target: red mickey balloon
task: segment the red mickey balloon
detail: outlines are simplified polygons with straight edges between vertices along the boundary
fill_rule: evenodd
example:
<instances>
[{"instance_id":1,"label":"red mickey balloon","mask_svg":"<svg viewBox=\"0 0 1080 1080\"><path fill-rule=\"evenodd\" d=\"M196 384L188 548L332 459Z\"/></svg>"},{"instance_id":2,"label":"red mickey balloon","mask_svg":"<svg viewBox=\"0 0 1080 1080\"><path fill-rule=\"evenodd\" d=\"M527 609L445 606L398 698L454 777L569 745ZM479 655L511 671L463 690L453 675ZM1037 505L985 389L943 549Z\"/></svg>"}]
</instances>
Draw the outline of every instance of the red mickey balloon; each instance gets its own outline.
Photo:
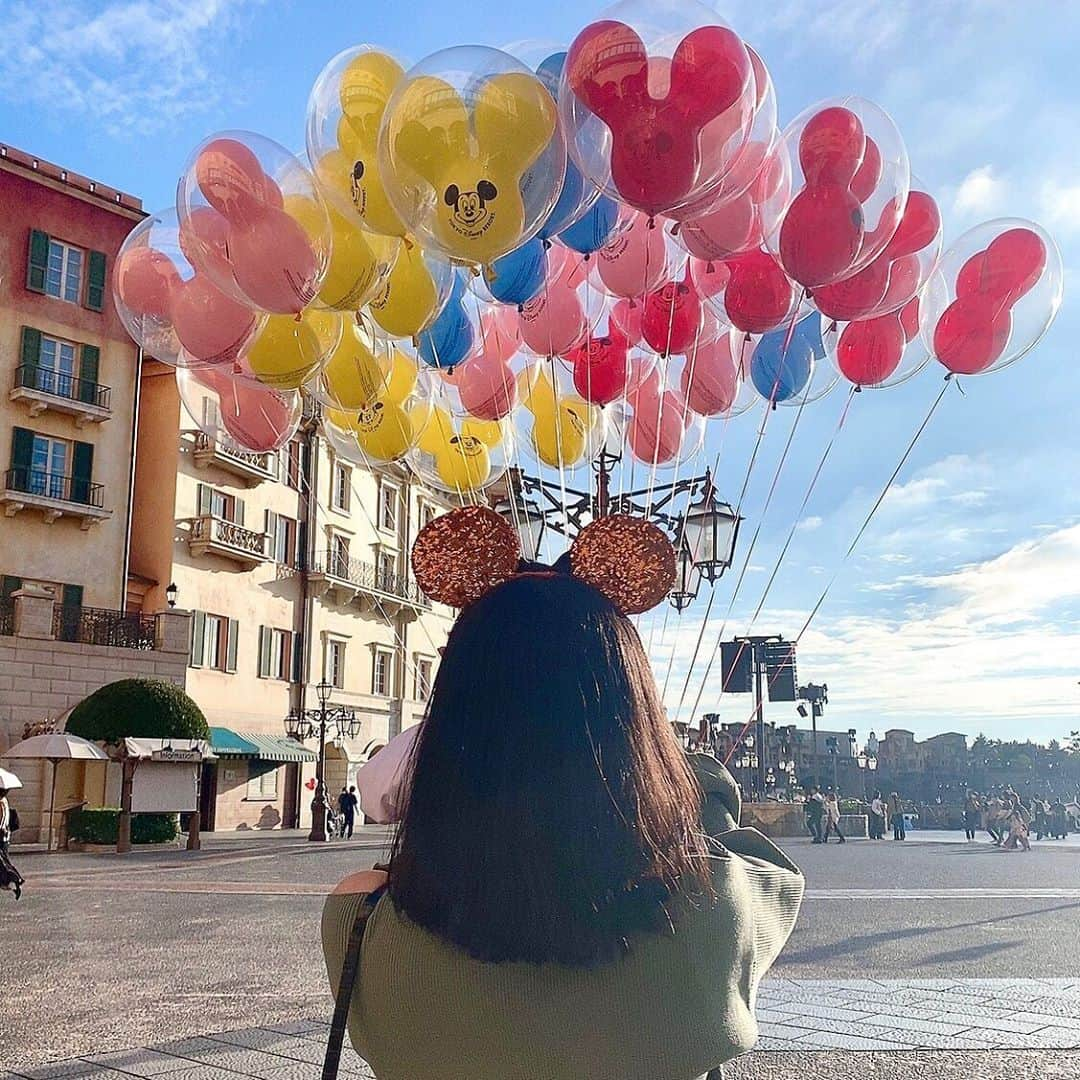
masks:
<instances>
[{"instance_id":1,"label":"red mickey balloon","mask_svg":"<svg viewBox=\"0 0 1080 1080\"><path fill-rule=\"evenodd\" d=\"M725 27L713 25L694 29L678 43L668 64L665 57L650 57L638 33L623 22L603 19L586 27L570 45L565 65L565 79L576 98L603 122L611 132L610 179L623 201L651 215L673 208L692 199L697 189L708 186L713 177L701 175L701 128L745 100L748 113L752 108L755 86L748 52L737 35ZM664 97L653 96L657 84L669 87ZM662 67L668 79L649 80Z\"/></svg>"},{"instance_id":2,"label":"red mickey balloon","mask_svg":"<svg viewBox=\"0 0 1080 1080\"><path fill-rule=\"evenodd\" d=\"M588 340L570 351L564 358L572 364L573 381L576 391L587 401L602 406L622 398L626 394L630 380L629 342L612 321L606 335L590 336Z\"/></svg>"},{"instance_id":3,"label":"red mickey balloon","mask_svg":"<svg viewBox=\"0 0 1080 1080\"><path fill-rule=\"evenodd\" d=\"M796 301L793 285L775 258L763 249L734 257L726 261L731 276L723 297L723 305L728 321L738 329L748 333L764 333L777 327L792 314Z\"/></svg>"},{"instance_id":4,"label":"red mickey balloon","mask_svg":"<svg viewBox=\"0 0 1080 1080\"><path fill-rule=\"evenodd\" d=\"M844 377L857 386L876 386L888 379L899 367L906 344L904 329L899 314L895 312L869 319L850 322L841 333L837 346L837 364Z\"/></svg>"},{"instance_id":5,"label":"red mickey balloon","mask_svg":"<svg viewBox=\"0 0 1080 1080\"><path fill-rule=\"evenodd\" d=\"M699 336L702 324L702 312L699 294L692 284L689 271L682 281L668 281L659 289L648 293L644 300L642 320L642 334L647 344L660 355L681 354L691 348Z\"/></svg>"}]
</instances>

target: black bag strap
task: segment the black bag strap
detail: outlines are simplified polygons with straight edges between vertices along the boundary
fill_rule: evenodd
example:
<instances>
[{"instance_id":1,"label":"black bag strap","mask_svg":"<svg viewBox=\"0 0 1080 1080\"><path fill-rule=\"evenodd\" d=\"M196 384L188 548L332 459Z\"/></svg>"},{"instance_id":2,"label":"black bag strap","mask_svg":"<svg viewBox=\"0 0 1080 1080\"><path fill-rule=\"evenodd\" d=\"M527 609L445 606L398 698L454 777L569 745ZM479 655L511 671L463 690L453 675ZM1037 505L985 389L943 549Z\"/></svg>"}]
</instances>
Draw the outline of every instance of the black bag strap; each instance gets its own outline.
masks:
<instances>
[{"instance_id":1,"label":"black bag strap","mask_svg":"<svg viewBox=\"0 0 1080 1080\"><path fill-rule=\"evenodd\" d=\"M365 896L359 907L350 935L335 1002L335 1007L322 1072L322 1080L337 1080L342 1049L352 997L359 970L363 940L368 920L378 902L386 891L386 886L382 886Z\"/></svg>"}]
</instances>

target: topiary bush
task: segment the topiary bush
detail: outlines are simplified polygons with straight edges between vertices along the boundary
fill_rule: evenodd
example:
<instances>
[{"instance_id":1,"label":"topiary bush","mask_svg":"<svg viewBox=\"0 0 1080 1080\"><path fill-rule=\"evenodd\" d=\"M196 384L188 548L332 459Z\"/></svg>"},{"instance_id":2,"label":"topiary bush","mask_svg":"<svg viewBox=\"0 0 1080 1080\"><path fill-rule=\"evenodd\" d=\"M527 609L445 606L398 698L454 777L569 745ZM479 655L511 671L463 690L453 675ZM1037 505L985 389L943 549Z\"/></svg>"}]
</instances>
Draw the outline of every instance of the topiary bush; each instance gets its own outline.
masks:
<instances>
[{"instance_id":1,"label":"topiary bush","mask_svg":"<svg viewBox=\"0 0 1080 1080\"><path fill-rule=\"evenodd\" d=\"M160 680L131 677L108 684L91 694L76 706L68 718L66 730L91 741L118 744L126 737L209 739L209 729L206 719L200 708L184 690L174 684Z\"/></svg>"},{"instance_id":2,"label":"topiary bush","mask_svg":"<svg viewBox=\"0 0 1080 1080\"><path fill-rule=\"evenodd\" d=\"M69 813L68 841L91 844L115 845L117 841L119 808L83 808ZM168 813L143 813L132 816L132 844L162 844L174 842L179 834L177 815Z\"/></svg>"}]
</instances>

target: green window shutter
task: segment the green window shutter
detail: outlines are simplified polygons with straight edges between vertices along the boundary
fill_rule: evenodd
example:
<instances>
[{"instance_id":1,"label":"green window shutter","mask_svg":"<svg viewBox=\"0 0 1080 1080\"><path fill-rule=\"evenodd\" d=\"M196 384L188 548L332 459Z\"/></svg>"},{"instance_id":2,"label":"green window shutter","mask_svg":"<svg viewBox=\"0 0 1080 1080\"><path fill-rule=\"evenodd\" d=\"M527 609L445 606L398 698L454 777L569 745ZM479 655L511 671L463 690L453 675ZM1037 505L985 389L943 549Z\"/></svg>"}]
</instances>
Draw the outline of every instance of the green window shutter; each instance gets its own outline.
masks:
<instances>
[{"instance_id":1,"label":"green window shutter","mask_svg":"<svg viewBox=\"0 0 1080 1080\"><path fill-rule=\"evenodd\" d=\"M271 628L264 626L260 627L258 669L258 674L260 678L268 678L270 674L270 665L272 642Z\"/></svg>"},{"instance_id":2,"label":"green window shutter","mask_svg":"<svg viewBox=\"0 0 1080 1080\"><path fill-rule=\"evenodd\" d=\"M229 673L235 673L237 669L238 630L239 626L238 620L233 619L229 619L227 627L227 638L225 671Z\"/></svg>"},{"instance_id":3,"label":"green window shutter","mask_svg":"<svg viewBox=\"0 0 1080 1080\"><path fill-rule=\"evenodd\" d=\"M297 531L296 554L295 565L297 569L304 570L307 565L307 523L304 521L299 521Z\"/></svg>"},{"instance_id":4,"label":"green window shutter","mask_svg":"<svg viewBox=\"0 0 1080 1080\"><path fill-rule=\"evenodd\" d=\"M97 384L99 375L100 349L96 346L84 344L81 349L80 365L78 387L78 399L83 402L92 404L96 403L97 391Z\"/></svg>"},{"instance_id":5,"label":"green window shutter","mask_svg":"<svg viewBox=\"0 0 1080 1080\"><path fill-rule=\"evenodd\" d=\"M298 683L302 682L302 668L303 664L302 645L303 638L301 634L294 633L292 636L292 673L291 677L293 682Z\"/></svg>"},{"instance_id":6,"label":"green window shutter","mask_svg":"<svg viewBox=\"0 0 1080 1080\"><path fill-rule=\"evenodd\" d=\"M74 442L71 489L71 501L87 504L91 501L91 483L94 448L92 444L80 442Z\"/></svg>"},{"instance_id":7,"label":"green window shutter","mask_svg":"<svg viewBox=\"0 0 1080 1080\"><path fill-rule=\"evenodd\" d=\"M18 577L10 575L3 575L0 579L0 598L9 598L15 592L22 588L22 579Z\"/></svg>"},{"instance_id":8,"label":"green window shutter","mask_svg":"<svg viewBox=\"0 0 1080 1080\"><path fill-rule=\"evenodd\" d=\"M39 230L31 230L29 240L26 285L27 290L44 295L46 286L46 276L50 239L48 234Z\"/></svg>"},{"instance_id":9,"label":"green window shutter","mask_svg":"<svg viewBox=\"0 0 1080 1080\"><path fill-rule=\"evenodd\" d=\"M106 255L98 251L89 251L88 256L88 266L87 285L84 306L91 310L100 312L104 309L107 264Z\"/></svg>"},{"instance_id":10,"label":"green window shutter","mask_svg":"<svg viewBox=\"0 0 1080 1080\"><path fill-rule=\"evenodd\" d=\"M84 591L83 586L79 585L65 584L62 588L62 606L66 608L81 608L83 604L83 599Z\"/></svg>"},{"instance_id":11,"label":"green window shutter","mask_svg":"<svg viewBox=\"0 0 1080 1080\"><path fill-rule=\"evenodd\" d=\"M12 437L11 472L9 486L18 491L30 491L30 486L34 435L33 431L15 426Z\"/></svg>"},{"instance_id":12,"label":"green window shutter","mask_svg":"<svg viewBox=\"0 0 1080 1080\"><path fill-rule=\"evenodd\" d=\"M207 485L199 483L197 487L197 508L198 516L202 516L209 515L211 511L211 489Z\"/></svg>"},{"instance_id":13,"label":"green window shutter","mask_svg":"<svg viewBox=\"0 0 1080 1080\"><path fill-rule=\"evenodd\" d=\"M275 555L276 551L276 546L275 541L277 522L277 515L268 509L265 513L265 521L264 530L267 537L266 544L266 549L270 555Z\"/></svg>"},{"instance_id":14,"label":"green window shutter","mask_svg":"<svg viewBox=\"0 0 1080 1080\"><path fill-rule=\"evenodd\" d=\"M31 327L24 326L22 330L21 343L21 364L26 370L23 385L34 388L38 385L37 373L40 360L42 337L41 331Z\"/></svg>"},{"instance_id":15,"label":"green window shutter","mask_svg":"<svg viewBox=\"0 0 1080 1080\"><path fill-rule=\"evenodd\" d=\"M243 528L245 520L245 510L244 501L237 497L233 499L233 523Z\"/></svg>"},{"instance_id":16,"label":"green window shutter","mask_svg":"<svg viewBox=\"0 0 1080 1080\"><path fill-rule=\"evenodd\" d=\"M195 668L202 667L204 662L205 642L205 613L197 610L193 612L192 629L192 636L190 666Z\"/></svg>"}]
</instances>

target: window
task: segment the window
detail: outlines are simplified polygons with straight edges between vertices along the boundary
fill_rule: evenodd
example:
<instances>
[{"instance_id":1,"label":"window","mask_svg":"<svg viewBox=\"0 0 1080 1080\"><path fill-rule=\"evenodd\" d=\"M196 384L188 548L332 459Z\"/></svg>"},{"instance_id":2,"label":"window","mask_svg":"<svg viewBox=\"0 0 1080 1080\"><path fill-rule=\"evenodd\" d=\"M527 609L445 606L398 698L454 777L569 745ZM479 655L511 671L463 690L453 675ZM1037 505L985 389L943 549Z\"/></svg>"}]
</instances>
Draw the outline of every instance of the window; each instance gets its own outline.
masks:
<instances>
[{"instance_id":1,"label":"window","mask_svg":"<svg viewBox=\"0 0 1080 1080\"><path fill-rule=\"evenodd\" d=\"M303 445L298 441L291 441L283 451L285 458L285 474L287 484L295 490L301 490L304 475L303 460Z\"/></svg>"},{"instance_id":2,"label":"window","mask_svg":"<svg viewBox=\"0 0 1080 1080\"><path fill-rule=\"evenodd\" d=\"M438 510L434 505L424 502L421 506L421 527L424 527L431 523L438 515Z\"/></svg>"},{"instance_id":3,"label":"window","mask_svg":"<svg viewBox=\"0 0 1080 1080\"><path fill-rule=\"evenodd\" d=\"M48 259L45 277L45 293L50 296L74 303L79 303L82 295L82 280L84 260L84 252L80 249L51 238L48 245Z\"/></svg>"},{"instance_id":4,"label":"window","mask_svg":"<svg viewBox=\"0 0 1080 1080\"><path fill-rule=\"evenodd\" d=\"M344 580L348 580L350 559L349 552L349 538L336 534L331 537L330 559L331 565L329 570L331 574Z\"/></svg>"},{"instance_id":5,"label":"window","mask_svg":"<svg viewBox=\"0 0 1080 1080\"><path fill-rule=\"evenodd\" d=\"M331 640L328 647L327 664L327 674L328 680L333 687L339 689L344 689L346 641Z\"/></svg>"},{"instance_id":6,"label":"window","mask_svg":"<svg viewBox=\"0 0 1080 1080\"><path fill-rule=\"evenodd\" d=\"M191 667L201 667L231 673L236 671L239 622L235 619L196 610L193 614L192 630Z\"/></svg>"},{"instance_id":7,"label":"window","mask_svg":"<svg viewBox=\"0 0 1080 1080\"><path fill-rule=\"evenodd\" d=\"M278 789L278 764L253 760L249 762L249 775L246 792L246 799L268 800L276 798Z\"/></svg>"},{"instance_id":8,"label":"window","mask_svg":"<svg viewBox=\"0 0 1080 1080\"><path fill-rule=\"evenodd\" d=\"M373 664L372 693L377 696L387 697L391 696L392 680L393 653L383 649L376 649L374 653Z\"/></svg>"},{"instance_id":9,"label":"window","mask_svg":"<svg viewBox=\"0 0 1080 1080\"><path fill-rule=\"evenodd\" d=\"M200 483L197 489L198 516L212 516L242 526L244 525L244 501L231 494Z\"/></svg>"},{"instance_id":10,"label":"window","mask_svg":"<svg viewBox=\"0 0 1080 1080\"><path fill-rule=\"evenodd\" d=\"M430 697L432 685L432 677L433 663L430 658L417 658L415 676L415 701L426 702Z\"/></svg>"},{"instance_id":11,"label":"window","mask_svg":"<svg viewBox=\"0 0 1080 1080\"><path fill-rule=\"evenodd\" d=\"M216 433L222 429L219 404L216 399L209 397L202 397L202 427L204 431Z\"/></svg>"},{"instance_id":12,"label":"window","mask_svg":"<svg viewBox=\"0 0 1080 1080\"><path fill-rule=\"evenodd\" d=\"M395 593L396 563L396 556L391 552L381 551L378 555L377 569L378 573L377 586L381 591Z\"/></svg>"},{"instance_id":13,"label":"window","mask_svg":"<svg viewBox=\"0 0 1080 1080\"><path fill-rule=\"evenodd\" d=\"M289 680L292 666L293 636L291 631L262 626L260 634L260 650L259 677L283 680Z\"/></svg>"},{"instance_id":14,"label":"window","mask_svg":"<svg viewBox=\"0 0 1080 1080\"><path fill-rule=\"evenodd\" d=\"M390 485L385 484L380 487L379 524L380 529L396 534L397 526L398 490Z\"/></svg>"},{"instance_id":15,"label":"window","mask_svg":"<svg viewBox=\"0 0 1080 1080\"><path fill-rule=\"evenodd\" d=\"M58 499L66 498L65 483L68 473L68 464L70 445L67 441L35 433L33 437L33 443L31 461L30 492Z\"/></svg>"},{"instance_id":16,"label":"window","mask_svg":"<svg viewBox=\"0 0 1080 1080\"><path fill-rule=\"evenodd\" d=\"M297 520L266 511L266 532L269 537L270 553L277 563L288 566L296 566L298 551L297 545L298 525Z\"/></svg>"},{"instance_id":17,"label":"window","mask_svg":"<svg viewBox=\"0 0 1080 1080\"><path fill-rule=\"evenodd\" d=\"M74 397L74 386L76 375L76 347L73 343L49 337L42 336L38 362L38 371L37 388L43 391L67 397Z\"/></svg>"},{"instance_id":18,"label":"window","mask_svg":"<svg viewBox=\"0 0 1080 1080\"><path fill-rule=\"evenodd\" d=\"M333 482L332 503L335 509L348 511L350 506L351 482L351 468L341 463L335 463L333 475Z\"/></svg>"},{"instance_id":19,"label":"window","mask_svg":"<svg viewBox=\"0 0 1080 1080\"><path fill-rule=\"evenodd\" d=\"M233 497L213 488L210 498L210 511L213 516L226 520L231 520L231 516L233 505Z\"/></svg>"}]
</instances>

